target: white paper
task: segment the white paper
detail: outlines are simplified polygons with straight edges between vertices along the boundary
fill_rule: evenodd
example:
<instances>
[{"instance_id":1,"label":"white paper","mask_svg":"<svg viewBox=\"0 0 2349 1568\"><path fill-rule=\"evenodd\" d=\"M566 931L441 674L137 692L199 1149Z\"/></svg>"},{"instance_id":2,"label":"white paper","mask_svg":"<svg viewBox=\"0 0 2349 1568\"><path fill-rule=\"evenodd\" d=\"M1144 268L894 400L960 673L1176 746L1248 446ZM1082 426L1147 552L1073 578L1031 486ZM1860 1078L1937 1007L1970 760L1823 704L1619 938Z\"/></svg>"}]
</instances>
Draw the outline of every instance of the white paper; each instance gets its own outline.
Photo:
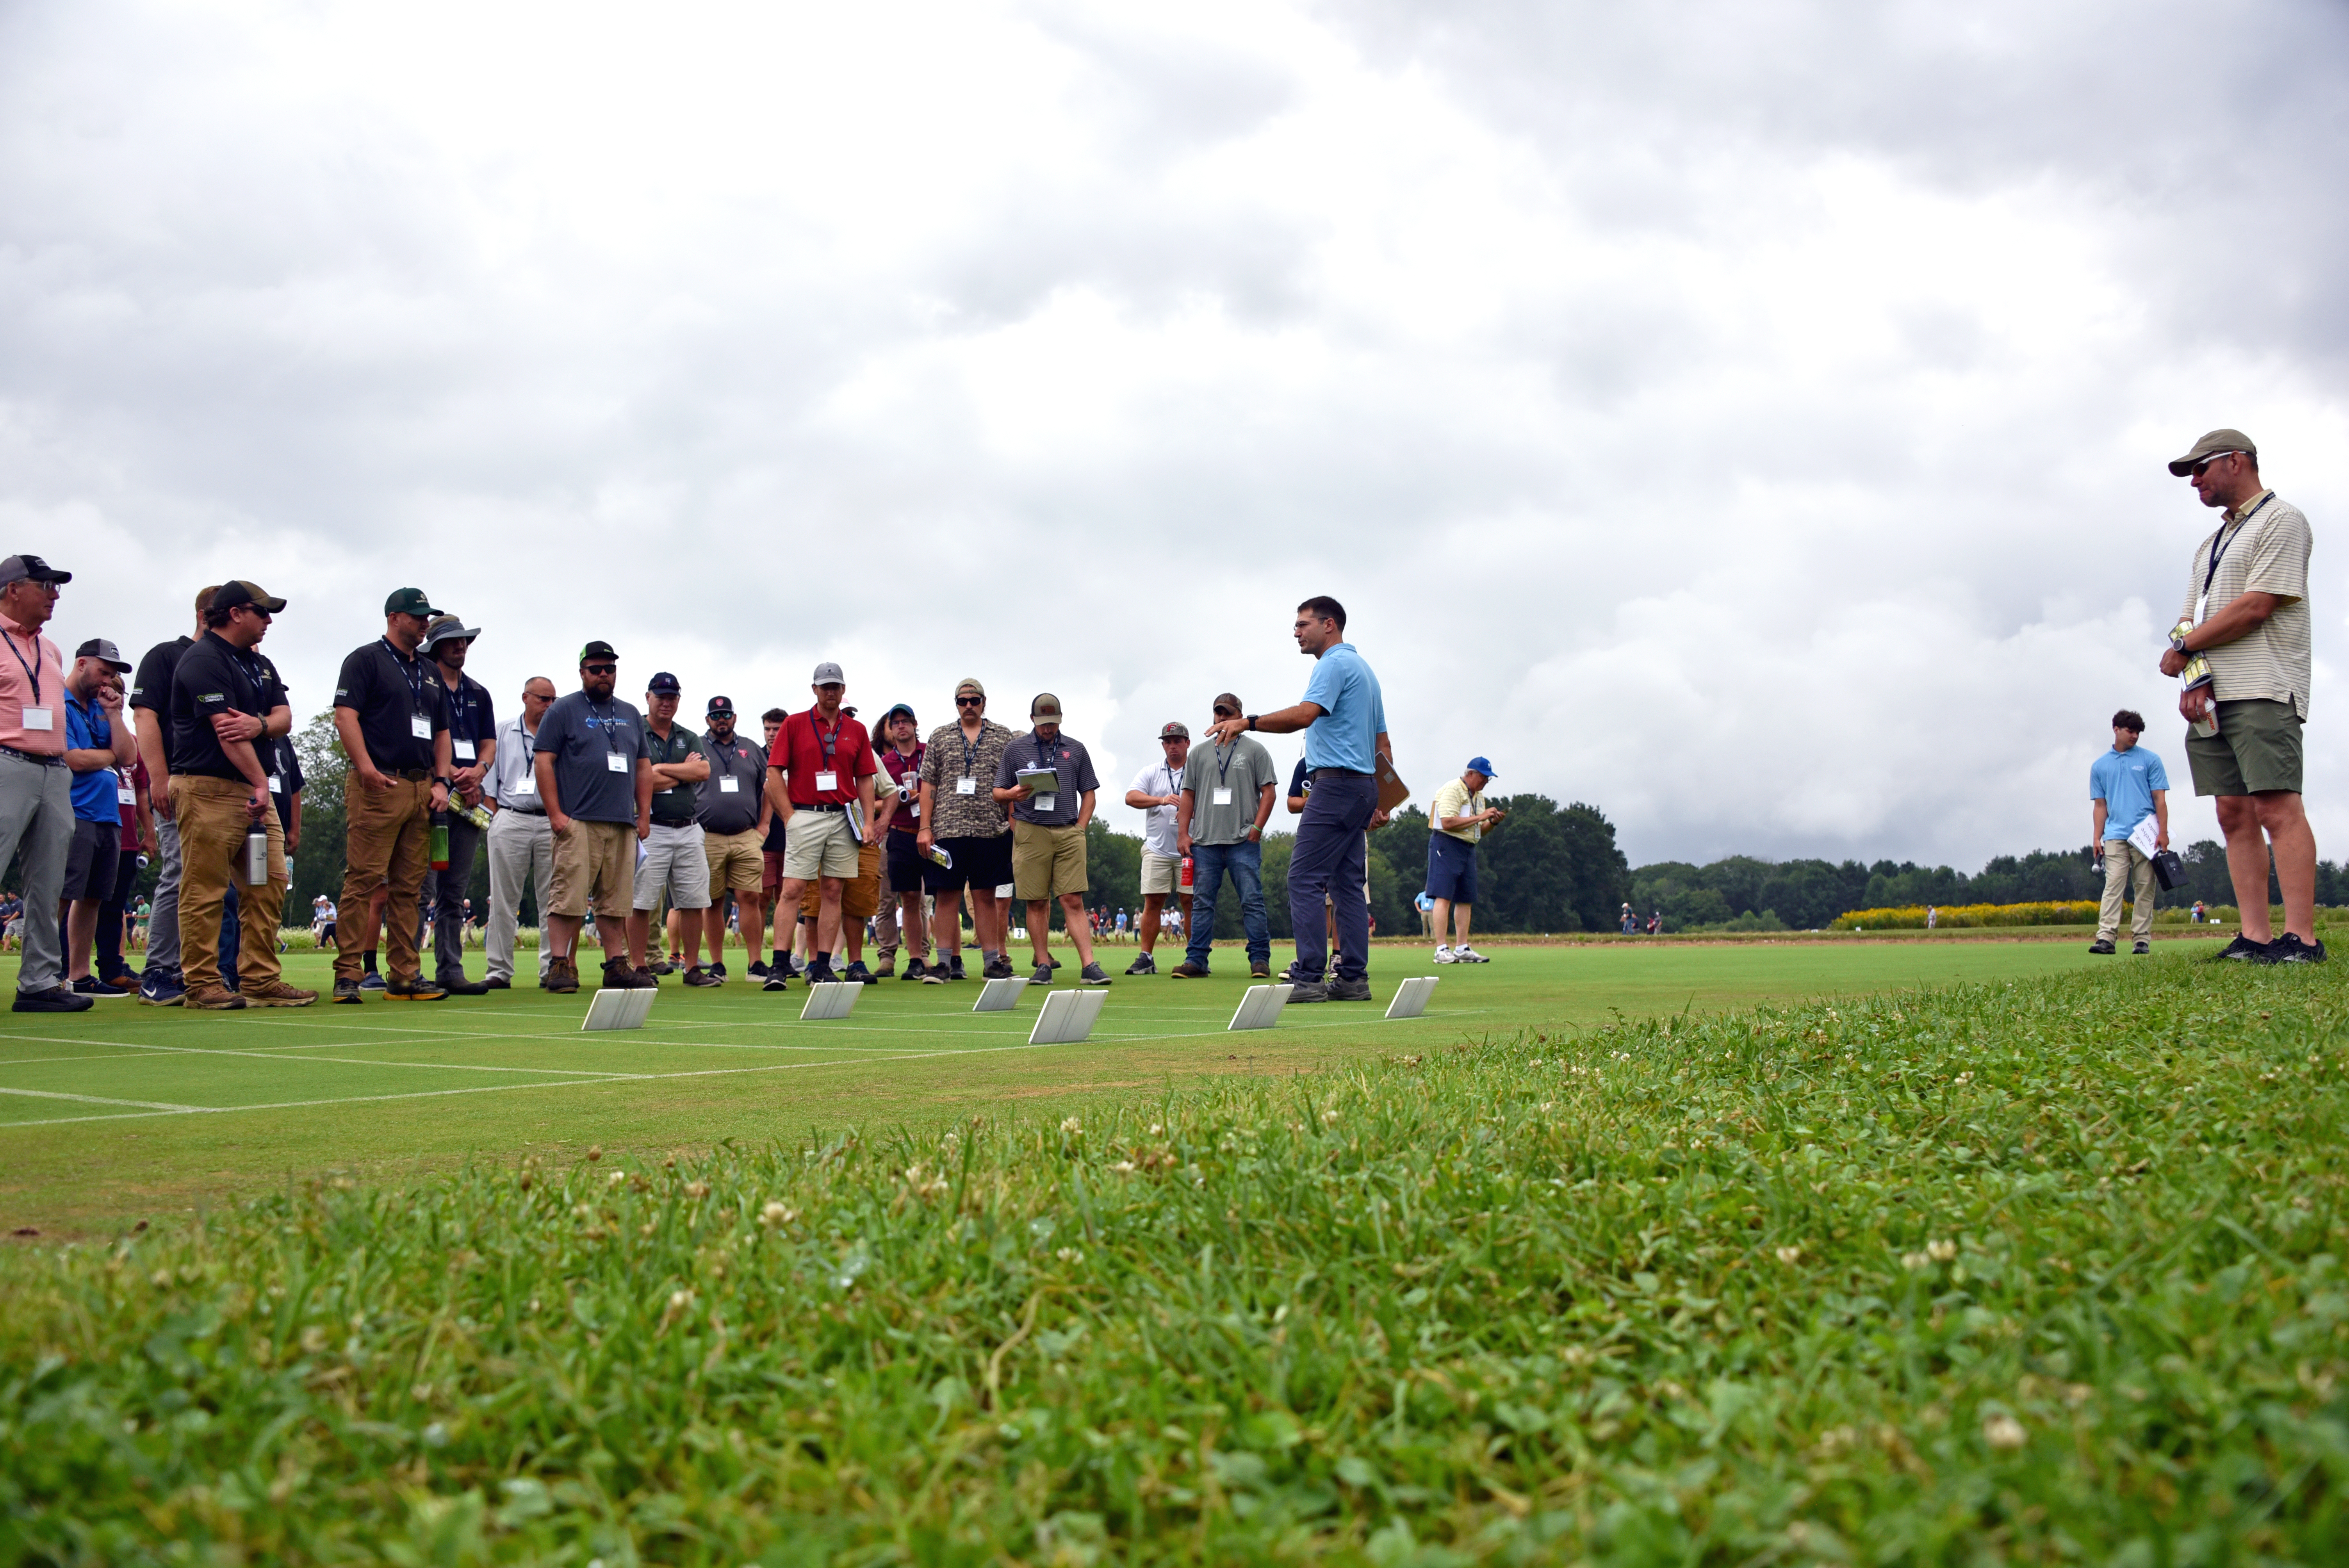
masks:
<instances>
[{"instance_id":1,"label":"white paper","mask_svg":"<svg viewBox=\"0 0 2349 1568\"><path fill-rule=\"evenodd\" d=\"M720 777L719 783L719 793L740 793L740 780L730 776Z\"/></svg>"},{"instance_id":2,"label":"white paper","mask_svg":"<svg viewBox=\"0 0 2349 1568\"><path fill-rule=\"evenodd\" d=\"M820 771L814 775L814 788L817 793L836 792L838 789L838 777L836 772Z\"/></svg>"},{"instance_id":3,"label":"white paper","mask_svg":"<svg viewBox=\"0 0 2349 1568\"><path fill-rule=\"evenodd\" d=\"M1232 805L1233 792L1229 787L1216 787L1212 792L1212 804L1219 807Z\"/></svg>"},{"instance_id":4,"label":"white paper","mask_svg":"<svg viewBox=\"0 0 2349 1568\"><path fill-rule=\"evenodd\" d=\"M417 738L429 739L433 732L430 719L424 715L411 714L411 735Z\"/></svg>"},{"instance_id":5,"label":"white paper","mask_svg":"<svg viewBox=\"0 0 2349 1568\"><path fill-rule=\"evenodd\" d=\"M2148 813L2129 834L2127 841L2148 859L2158 851L2158 822L2157 814Z\"/></svg>"},{"instance_id":6,"label":"white paper","mask_svg":"<svg viewBox=\"0 0 2349 1568\"><path fill-rule=\"evenodd\" d=\"M967 776L957 779L956 791L959 796L969 796L975 794L977 786L975 778Z\"/></svg>"},{"instance_id":7,"label":"white paper","mask_svg":"<svg viewBox=\"0 0 2349 1568\"><path fill-rule=\"evenodd\" d=\"M470 762L476 760L476 745L471 739L451 739L452 755L458 761Z\"/></svg>"},{"instance_id":8,"label":"white paper","mask_svg":"<svg viewBox=\"0 0 2349 1568\"><path fill-rule=\"evenodd\" d=\"M607 770L616 773L626 773L629 770L626 757L621 753L607 752L606 757Z\"/></svg>"},{"instance_id":9,"label":"white paper","mask_svg":"<svg viewBox=\"0 0 2349 1568\"><path fill-rule=\"evenodd\" d=\"M54 730L54 722L51 710L45 707L26 707L22 709L23 718L23 729L27 732Z\"/></svg>"}]
</instances>

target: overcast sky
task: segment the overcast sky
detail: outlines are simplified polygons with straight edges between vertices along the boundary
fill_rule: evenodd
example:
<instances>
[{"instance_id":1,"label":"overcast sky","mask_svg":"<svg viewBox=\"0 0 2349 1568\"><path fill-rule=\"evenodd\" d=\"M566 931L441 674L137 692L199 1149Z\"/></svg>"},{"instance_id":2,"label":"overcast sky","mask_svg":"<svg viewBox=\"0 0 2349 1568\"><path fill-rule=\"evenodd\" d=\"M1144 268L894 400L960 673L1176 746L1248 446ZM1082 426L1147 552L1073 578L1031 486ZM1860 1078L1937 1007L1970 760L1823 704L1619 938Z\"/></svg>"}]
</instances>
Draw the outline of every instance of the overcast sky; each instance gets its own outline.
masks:
<instances>
[{"instance_id":1,"label":"overcast sky","mask_svg":"<svg viewBox=\"0 0 2349 1568\"><path fill-rule=\"evenodd\" d=\"M805 704L812 665L837 658L868 714L901 697L941 723L957 677L978 674L1017 727L1032 692L1055 690L1109 783L1106 819L1169 717L1199 725L1222 687L1265 709L1295 701L1308 673L1286 630L1299 597L1333 593L1383 684L1399 767L1423 799L1475 751L1493 757L1500 788L1599 804L1635 862L1741 852L1952 861L2086 841L2085 774L2116 706L2143 708L2172 775L2180 838L2214 837L2155 657L2209 516L2161 465L2213 425L2242 427L2317 532L2309 802L2324 854L2349 854L2349 696L2335 686L2348 502L2348 7L2329 4L1841 5L150 5L0 0L0 542L74 570L55 630L139 649L181 630L196 586L243 575L293 601L269 640L304 715L327 707L342 654L380 630L383 595L411 582L484 629L474 666L502 704L538 672L568 689L583 640L615 642L627 694L657 668L748 708Z\"/></svg>"}]
</instances>

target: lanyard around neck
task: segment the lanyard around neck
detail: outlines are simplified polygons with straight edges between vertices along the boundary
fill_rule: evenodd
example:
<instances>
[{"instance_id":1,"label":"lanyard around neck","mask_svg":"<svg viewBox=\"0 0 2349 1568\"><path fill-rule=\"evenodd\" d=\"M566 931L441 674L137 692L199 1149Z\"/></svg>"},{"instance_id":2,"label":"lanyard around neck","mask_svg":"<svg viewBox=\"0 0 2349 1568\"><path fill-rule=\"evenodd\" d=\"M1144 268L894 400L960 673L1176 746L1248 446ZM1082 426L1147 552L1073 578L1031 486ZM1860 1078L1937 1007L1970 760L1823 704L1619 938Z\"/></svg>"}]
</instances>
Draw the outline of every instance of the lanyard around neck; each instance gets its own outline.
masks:
<instances>
[{"instance_id":1,"label":"lanyard around neck","mask_svg":"<svg viewBox=\"0 0 2349 1568\"><path fill-rule=\"evenodd\" d=\"M420 670L421 659L417 657L404 657L386 636L381 639L382 645L391 655L410 692L414 711L420 715L426 712L425 692L428 688L425 683L437 677Z\"/></svg>"},{"instance_id":2,"label":"lanyard around neck","mask_svg":"<svg viewBox=\"0 0 2349 1568\"><path fill-rule=\"evenodd\" d=\"M2259 501L2230 528L2224 526L2213 536L2202 593L2206 602L2215 577L2215 573L2225 554L2253 516L2262 510L2274 493L2271 490L2261 496Z\"/></svg>"},{"instance_id":3,"label":"lanyard around neck","mask_svg":"<svg viewBox=\"0 0 2349 1568\"><path fill-rule=\"evenodd\" d=\"M16 645L15 634L0 626L0 636L5 636L10 651L26 672L32 687L33 706L38 707L41 701L40 666L43 662L38 632L33 634L34 659L28 665Z\"/></svg>"}]
</instances>

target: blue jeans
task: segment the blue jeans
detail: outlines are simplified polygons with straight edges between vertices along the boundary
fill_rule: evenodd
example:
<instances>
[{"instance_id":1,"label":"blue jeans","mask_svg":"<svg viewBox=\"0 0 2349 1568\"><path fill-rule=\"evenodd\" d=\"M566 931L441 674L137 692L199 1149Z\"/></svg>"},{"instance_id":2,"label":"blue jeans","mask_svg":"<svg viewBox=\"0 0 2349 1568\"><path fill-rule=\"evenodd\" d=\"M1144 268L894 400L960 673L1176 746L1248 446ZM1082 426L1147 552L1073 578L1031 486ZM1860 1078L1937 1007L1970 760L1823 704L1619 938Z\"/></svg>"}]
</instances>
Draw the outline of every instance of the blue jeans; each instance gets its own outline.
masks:
<instances>
[{"instance_id":1,"label":"blue jeans","mask_svg":"<svg viewBox=\"0 0 2349 1568\"><path fill-rule=\"evenodd\" d=\"M1190 965L1208 968L1216 902L1224 874L1228 872L1241 899L1247 953L1251 965L1269 965L1269 926L1261 886L1261 843L1246 841L1227 845L1193 844L1193 904L1186 957Z\"/></svg>"},{"instance_id":2,"label":"blue jeans","mask_svg":"<svg viewBox=\"0 0 2349 1568\"><path fill-rule=\"evenodd\" d=\"M1366 830L1376 808L1377 785L1373 776L1325 769L1316 773L1296 839L1288 890L1297 954L1290 979L1298 984L1320 982L1328 957L1324 916L1325 894L1334 915L1340 946L1334 977L1349 981L1367 978L1369 913L1364 890L1367 863Z\"/></svg>"}]
</instances>

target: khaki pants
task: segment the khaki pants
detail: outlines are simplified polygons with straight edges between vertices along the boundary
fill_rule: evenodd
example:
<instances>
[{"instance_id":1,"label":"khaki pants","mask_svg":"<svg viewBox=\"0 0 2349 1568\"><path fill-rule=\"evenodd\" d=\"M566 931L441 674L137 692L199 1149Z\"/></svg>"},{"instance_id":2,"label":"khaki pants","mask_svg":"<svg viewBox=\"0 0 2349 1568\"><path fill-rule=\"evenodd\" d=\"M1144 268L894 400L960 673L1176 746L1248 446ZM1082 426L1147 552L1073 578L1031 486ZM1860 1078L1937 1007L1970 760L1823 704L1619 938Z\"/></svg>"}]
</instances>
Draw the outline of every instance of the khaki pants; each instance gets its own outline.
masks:
<instances>
[{"instance_id":1,"label":"khaki pants","mask_svg":"<svg viewBox=\"0 0 2349 1568\"><path fill-rule=\"evenodd\" d=\"M367 917L371 899L379 884L389 887L385 942L387 977L416 981L420 975L417 925L409 913L415 910L429 863L429 781L391 776L389 789L372 791L354 774L346 781L347 869L339 907L335 978L356 982L361 977L361 951L373 940ZM183 948L187 924L182 917Z\"/></svg>"},{"instance_id":2,"label":"khaki pants","mask_svg":"<svg viewBox=\"0 0 2349 1568\"><path fill-rule=\"evenodd\" d=\"M192 990L217 985L222 911L233 879L240 896L238 975L241 985L253 988L282 977L276 945L288 879L282 830L274 810L262 817L268 841L268 881L261 887L243 882L243 849L252 819L245 809L253 795L249 785L206 776L174 774L171 793L181 853L182 965Z\"/></svg>"},{"instance_id":3,"label":"khaki pants","mask_svg":"<svg viewBox=\"0 0 2349 1568\"><path fill-rule=\"evenodd\" d=\"M858 869L855 875L842 878L842 909L843 919L864 920L874 916L879 910L883 882L883 849L879 844L869 841L857 847ZM818 914L821 893L821 880L810 880L802 898L801 913L809 919Z\"/></svg>"},{"instance_id":4,"label":"khaki pants","mask_svg":"<svg viewBox=\"0 0 2349 1568\"><path fill-rule=\"evenodd\" d=\"M2134 882L2133 933L2136 941L2149 941L2155 911L2156 880L2150 859L2128 841L2116 840L2104 842L2106 879L2096 940L2110 942L2116 938L2122 917L2124 898Z\"/></svg>"}]
</instances>

